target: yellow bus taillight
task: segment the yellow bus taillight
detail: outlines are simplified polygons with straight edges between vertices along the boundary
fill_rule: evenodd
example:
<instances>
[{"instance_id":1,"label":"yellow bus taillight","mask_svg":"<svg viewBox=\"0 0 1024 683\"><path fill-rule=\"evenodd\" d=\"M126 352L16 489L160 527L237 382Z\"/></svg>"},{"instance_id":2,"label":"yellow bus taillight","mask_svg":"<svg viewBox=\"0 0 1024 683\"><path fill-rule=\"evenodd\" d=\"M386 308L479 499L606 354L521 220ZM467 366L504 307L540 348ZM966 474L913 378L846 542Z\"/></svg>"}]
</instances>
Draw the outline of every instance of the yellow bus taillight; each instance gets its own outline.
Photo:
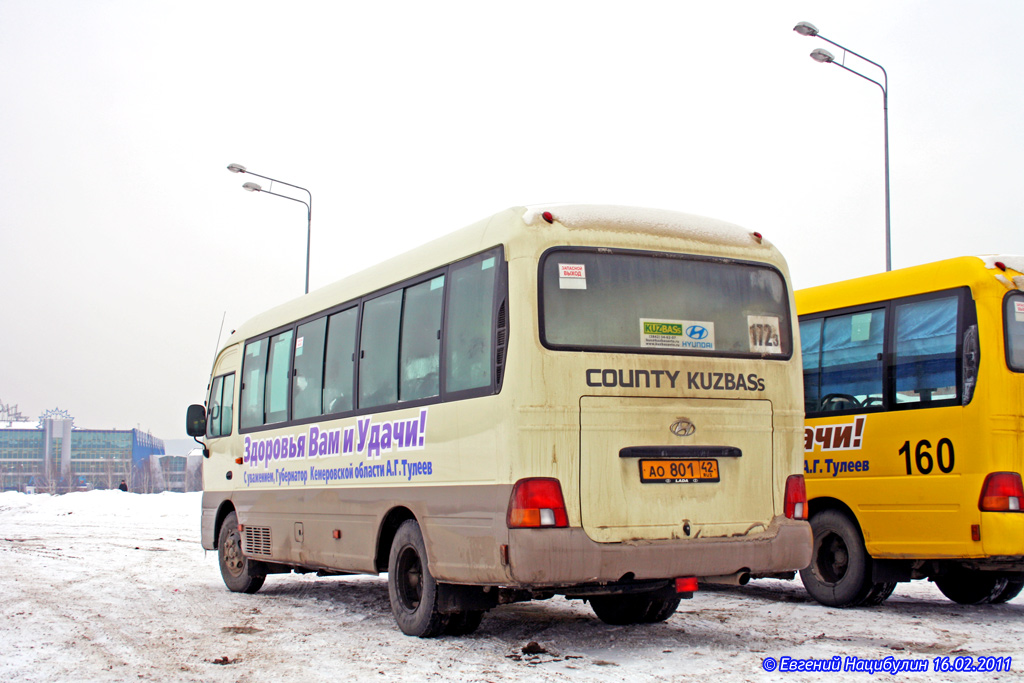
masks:
<instances>
[{"instance_id":1,"label":"yellow bus taillight","mask_svg":"<svg viewBox=\"0 0 1024 683\"><path fill-rule=\"evenodd\" d=\"M552 478L532 478L518 481L514 486L510 499L507 515L507 527L514 528L568 527L567 515L559 481Z\"/></svg>"},{"instance_id":2,"label":"yellow bus taillight","mask_svg":"<svg viewBox=\"0 0 1024 683\"><path fill-rule=\"evenodd\" d=\"M807 499L805 483L803 475L790 475L787 479L785 493L784 513L787 518L799 520L807 520Z\"/></svg>"},{"instance_id":3,"label":"yellow bus taillight","mask_svg":"<svg viewBox=\"0 0 1024 683\"><path fill-rule=\"evenodd\" d=\"M979 510L984 511L1004 511L1021 512L1024 500L1024 485L1020 474L1015 472L993 472L986 477L979 501Z\"/></svg>"}]
</instances>

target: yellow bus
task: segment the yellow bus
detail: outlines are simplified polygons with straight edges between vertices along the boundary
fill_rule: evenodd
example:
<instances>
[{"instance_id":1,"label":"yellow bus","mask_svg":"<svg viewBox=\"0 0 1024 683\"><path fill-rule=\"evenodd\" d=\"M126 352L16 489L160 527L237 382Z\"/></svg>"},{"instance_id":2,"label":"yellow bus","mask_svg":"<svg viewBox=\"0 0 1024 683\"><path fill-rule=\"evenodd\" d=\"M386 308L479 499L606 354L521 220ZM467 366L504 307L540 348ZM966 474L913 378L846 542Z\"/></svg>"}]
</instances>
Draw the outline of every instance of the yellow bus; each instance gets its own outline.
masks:
<instances>
[{"instance_id":1,"label":"yellow bus","mask_svg":"<svg viewBox=\"0 0 1024 683\"><path fill-rule=\"evenodd\" d=\"M1021 513L1024 437L1024 256L959 257L796 292L804 372L806 422L804 443L806 483L814 542L811 565L800 573L806 589L818 601L831 606L878 605L891 594L897 582L928 578L951 600L964 604L1002 603L1016 596L1024 586L1024 517Z\"/></svg>"},{"instance_id":2,"label":"yellow bus","mask_svg":"<svg viewBox=\"0 0 1024 683\"><path fill-rule=\"evenodd\" d=\"M273 572L387 573L392 612L403 633L424 637L472 632L487 609L509 602L562 595L588 600L599 619L618 624L662 621L697 589L698 581L744 583L749 575L787 572L807 565L811 543L801 465L800 351L794 348L795 311L785 261L769 241L737 226L668 211L586 206L513 208L257 316L234 331L214 362L206 405L188 408L188 433L205 438L202 545L218 551L223 579L231 591L255 592Z\"/></svg>"}]
</instances>

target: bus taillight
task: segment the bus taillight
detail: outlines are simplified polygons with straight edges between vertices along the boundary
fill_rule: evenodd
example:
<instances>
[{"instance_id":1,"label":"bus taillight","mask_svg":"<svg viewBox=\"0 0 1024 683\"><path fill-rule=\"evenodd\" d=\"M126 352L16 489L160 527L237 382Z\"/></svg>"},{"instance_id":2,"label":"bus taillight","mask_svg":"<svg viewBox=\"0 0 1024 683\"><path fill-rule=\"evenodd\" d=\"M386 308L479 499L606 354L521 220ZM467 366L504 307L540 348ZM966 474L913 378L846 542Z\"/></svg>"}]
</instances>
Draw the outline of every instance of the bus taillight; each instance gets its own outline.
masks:
<instances>
[{"instance_id":1,"label":"bus taillight","mask_svg":"<svg viewBox=\"0 0 1024 683\"><path fill-rule=\"evenodd\" d=\"M1024 503L1024 485L1020 474L1015 472L993 472L986 477L979 501L979 510L984 511L1009 511L1018 512L1022 510L1022 503Z\"/></svg>"},{"instance_id":2,"label":"bus taillight","mask_svg":"<svg viewBox=\"0 0 1024 683\"><path fill-rule=\"evenodd\" d=\"M514 528L568 527L567 515L559 481L552 478L532 478L518 481L514 486L510 499L507 515L507 527Z\"/></svg>"},{"instance_id":3,"label":"bus taillight","mask_svg":"<svg viewBox=\"0 0 1024 683\"><path fill-rule=\"evenodd\" d=\"M803 475L790 475L787 479L785 493L784 513L787 518L799 520L807 520L807 499L805 483Z\"/></svg>"}]
</instances>

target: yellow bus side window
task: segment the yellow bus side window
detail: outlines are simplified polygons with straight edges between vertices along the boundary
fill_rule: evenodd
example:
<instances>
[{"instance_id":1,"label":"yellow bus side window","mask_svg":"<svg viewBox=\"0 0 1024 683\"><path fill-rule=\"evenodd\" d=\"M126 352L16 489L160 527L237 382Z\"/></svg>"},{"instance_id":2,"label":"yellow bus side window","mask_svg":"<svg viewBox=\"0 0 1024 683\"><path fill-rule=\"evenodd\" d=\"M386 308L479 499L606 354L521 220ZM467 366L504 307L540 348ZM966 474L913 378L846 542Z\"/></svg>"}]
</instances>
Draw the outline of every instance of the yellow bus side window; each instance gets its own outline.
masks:
<instances>
[{"instance_id":1,"label":"yellow bus side window","mask_svg":"<svg viewBox=\"0 0 1024 683\"><path fill-rule=\"evenodd\" d=\"M895 311L895 355L896 403L927 402L955 398L957 394L956 363L958 297L925 300L896 305Z\"/></svg>"}]
</instances>

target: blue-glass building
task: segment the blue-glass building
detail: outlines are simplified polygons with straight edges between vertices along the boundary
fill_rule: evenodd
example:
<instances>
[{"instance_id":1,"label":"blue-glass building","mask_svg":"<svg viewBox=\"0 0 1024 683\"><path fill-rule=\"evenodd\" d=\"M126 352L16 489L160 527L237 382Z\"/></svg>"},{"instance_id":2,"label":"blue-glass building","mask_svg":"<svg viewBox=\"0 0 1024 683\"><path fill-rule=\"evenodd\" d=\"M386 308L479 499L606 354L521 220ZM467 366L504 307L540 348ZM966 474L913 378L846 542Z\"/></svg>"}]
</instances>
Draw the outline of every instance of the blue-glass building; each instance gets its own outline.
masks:
<instances>
[{"instance_id":1,"label":"blue-glass building","mask_svg":"<svg viewBox=\"0 0 1024 683\"><path fill-rule=\"evenodd\" d=\"M167 489L160 460L165 453L163 441L141 430L99 430L74 428L70 415L51 411L39 419L38 423L10 421L0 423L0 490L55 493L96 488L116 488L123 479L133 492L157 492Z\"/></svg>"}]
</instances>

